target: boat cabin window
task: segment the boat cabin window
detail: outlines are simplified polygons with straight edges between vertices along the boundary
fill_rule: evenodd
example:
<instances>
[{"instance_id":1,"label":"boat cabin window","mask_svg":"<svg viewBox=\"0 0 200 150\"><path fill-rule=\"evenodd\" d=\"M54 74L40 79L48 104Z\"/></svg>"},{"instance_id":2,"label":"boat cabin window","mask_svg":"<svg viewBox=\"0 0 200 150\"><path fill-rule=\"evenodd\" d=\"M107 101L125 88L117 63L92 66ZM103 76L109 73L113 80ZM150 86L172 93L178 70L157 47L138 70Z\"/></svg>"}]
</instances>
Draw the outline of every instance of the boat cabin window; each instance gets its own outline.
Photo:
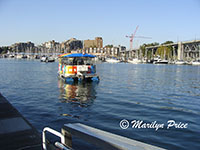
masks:
<instances>
[{"instance_id":1,"label":"boat cabin window","mask_svg":"<svg viewBox=\"0 0 200 150\"><path fill-rule=\"evenodd\" d=\"M64 64L69 65L92 65L93 63L93 62L92 58L88 58L84 57L86 58L80 57L75 57L73 58L65 58L61 60L63 61L60 61Z\"/></svg>"},{"instance_id":2,"label":"boat cabin window","mask_svg":"<svg viewBox=\"0 0 200 150\"><path fill-rule=\"evenodd\" d=\"M93 65L94 61L94 58L83 58L85 66L86 65Z\"/></svg>"},{"instance_id":3,"label":"boat cabin window","mask_svg":"<svg viewBox=\"0 0 200 150\"><path fill-rule=\"evenodd\" d=\"M66 65L73 65L73 58L65 58L64 60L63 58L61 62Z\"/></svg>"}]
</instances>

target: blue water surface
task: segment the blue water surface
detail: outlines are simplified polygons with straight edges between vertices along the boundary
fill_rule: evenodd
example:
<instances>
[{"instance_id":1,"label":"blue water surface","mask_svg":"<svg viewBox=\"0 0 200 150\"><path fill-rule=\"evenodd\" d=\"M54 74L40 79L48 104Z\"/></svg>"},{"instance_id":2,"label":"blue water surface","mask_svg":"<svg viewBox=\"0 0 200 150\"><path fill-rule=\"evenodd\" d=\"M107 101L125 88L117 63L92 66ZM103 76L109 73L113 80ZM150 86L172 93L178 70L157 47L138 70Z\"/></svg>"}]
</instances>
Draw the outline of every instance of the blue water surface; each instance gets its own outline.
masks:
<instances>
[{"instance_id":1,"label":"blue water surface","mask_svg":"<svg viewBox=\"0 0 200 150\"><path fill-rule=\"evenodd\" d=\"M103 63L97 65L97 71L100 77L100 83L73 84L65 84L57 78L58 63L44 63L34 60L0 59L0 91L36 128L40 133L44 127L48 126L58 130L66 123L73 123L78 122L107 131L131 138L140 141L172 150L200 150L200 66L191 66L140 64L135 65L123 63L115 64ZM140 120L147 123L155 122L166 125L163 128L158 130L146 128L131 128L131 120ZM174 127L167 129L167 120L173 120L177 123L188 123L187 128L180 129ZM120 129L119 122L123 119L127 119L130 123L129 129ZM74 142L74 146L78 149L93 149L82 143Z\"/></svg>"}]
</instances>

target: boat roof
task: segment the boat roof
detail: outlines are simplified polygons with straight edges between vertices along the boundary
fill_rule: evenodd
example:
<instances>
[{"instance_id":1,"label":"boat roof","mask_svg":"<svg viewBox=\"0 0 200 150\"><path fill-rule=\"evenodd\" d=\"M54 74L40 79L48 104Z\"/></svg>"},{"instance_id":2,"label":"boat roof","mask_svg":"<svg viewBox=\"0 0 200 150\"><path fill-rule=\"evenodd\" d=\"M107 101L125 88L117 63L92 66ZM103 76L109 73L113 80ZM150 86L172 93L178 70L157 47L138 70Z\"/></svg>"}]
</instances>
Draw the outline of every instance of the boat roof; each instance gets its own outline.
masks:
<instances>
[{"instance_id":1,"label":"boat roof","mask_svg":"<svg viewBox=\"0 0 200 150\"><path fill-rule=\"evenodd\" d=\"M86 57L93 58L97 56L89 54L75 53L65 53L67 54L62 54L58 56L62 58L73 57Z\"/></svg>"}]
</instances>

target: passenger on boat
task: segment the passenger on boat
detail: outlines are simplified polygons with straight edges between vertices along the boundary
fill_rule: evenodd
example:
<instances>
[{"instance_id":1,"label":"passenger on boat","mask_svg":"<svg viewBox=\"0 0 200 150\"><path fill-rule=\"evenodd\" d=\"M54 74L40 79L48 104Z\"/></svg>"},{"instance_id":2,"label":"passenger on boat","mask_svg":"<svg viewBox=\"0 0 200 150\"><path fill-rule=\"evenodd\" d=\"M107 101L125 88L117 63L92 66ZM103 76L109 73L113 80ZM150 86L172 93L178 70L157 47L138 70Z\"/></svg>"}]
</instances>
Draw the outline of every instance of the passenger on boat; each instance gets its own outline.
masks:
<instances>
[{"instance_id":1,"label":"passenger on boat","mask_svg":"<svg viewBox=\"0 0 200 150\"><path fill-rule=\"evenodd\" d=\"M77 61L77 65L84 65L84 63L83 59L78 59Z\"/></svg>"}]
</instances>

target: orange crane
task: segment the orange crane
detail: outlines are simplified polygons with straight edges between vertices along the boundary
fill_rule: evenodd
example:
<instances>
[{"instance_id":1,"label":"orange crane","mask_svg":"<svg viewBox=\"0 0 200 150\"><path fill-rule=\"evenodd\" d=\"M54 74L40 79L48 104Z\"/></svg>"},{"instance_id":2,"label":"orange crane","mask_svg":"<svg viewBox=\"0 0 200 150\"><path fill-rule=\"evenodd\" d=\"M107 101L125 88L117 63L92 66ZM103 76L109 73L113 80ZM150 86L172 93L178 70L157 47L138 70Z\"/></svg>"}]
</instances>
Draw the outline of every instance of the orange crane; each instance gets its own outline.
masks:
<instances>
[{"instance_id":1,"label":"orange crane","mask_svg":"<svg viewBox=\"0 0 200 150\"><path fill-rule=\"evenodd\" d=\"M135 36L136 33L139 27L140 26L137 26L134 32L134 33L129 36L126 35L127 38L130 38L130 50L132 50L133 46L133 39L136 38L142 38L151 39L151 37L139 36Z\"/></svg>"}]
</instances>

